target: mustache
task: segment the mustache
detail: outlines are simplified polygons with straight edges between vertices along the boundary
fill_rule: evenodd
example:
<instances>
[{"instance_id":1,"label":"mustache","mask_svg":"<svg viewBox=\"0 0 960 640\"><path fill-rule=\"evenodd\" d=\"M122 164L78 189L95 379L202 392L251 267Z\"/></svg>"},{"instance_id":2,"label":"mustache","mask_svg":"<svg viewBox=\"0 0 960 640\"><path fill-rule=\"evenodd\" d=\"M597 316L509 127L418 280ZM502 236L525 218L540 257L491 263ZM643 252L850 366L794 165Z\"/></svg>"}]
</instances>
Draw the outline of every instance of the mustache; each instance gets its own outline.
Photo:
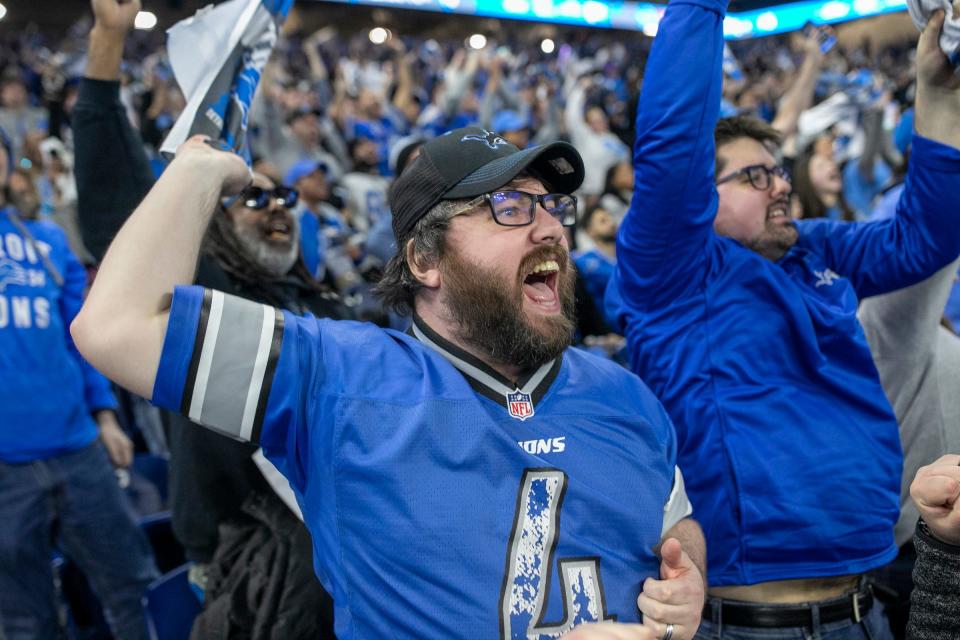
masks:
<instances>
[{"instance_id":1,"label":"mustache","mask_svg":"<svg viewBox=\"0 0 960 640\"><path fill-rule=\"evenodd\" d=\"M768 211L779 206L782 206L786 208L789 213L790 207L790 199L787 195L776 200L768 205L767 209Z\"/></svg>"},{"instance_id":2,"label":"mustache","mask_svg":"<svg viewBox=\"0 0 960 640\"><path fill-rule=\"evenodd\" d=\"M532 270L537 264L549 260L553 260L557 262L560 268L560 274L567 272L570 264L569 251L564 248L560 245L538 247L525 256L520 265L518 271L518 277L521 282Z\"/></svg>"}]
</instances>

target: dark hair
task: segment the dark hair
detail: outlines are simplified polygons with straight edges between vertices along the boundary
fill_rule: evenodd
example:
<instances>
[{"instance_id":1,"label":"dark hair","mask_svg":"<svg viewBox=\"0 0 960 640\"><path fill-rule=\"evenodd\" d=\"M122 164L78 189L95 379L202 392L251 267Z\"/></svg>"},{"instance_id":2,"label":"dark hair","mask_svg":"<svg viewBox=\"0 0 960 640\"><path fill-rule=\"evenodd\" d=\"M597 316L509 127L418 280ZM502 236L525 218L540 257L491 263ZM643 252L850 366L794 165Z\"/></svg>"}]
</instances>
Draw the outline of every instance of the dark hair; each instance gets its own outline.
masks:
<instances>
[{"instance_id":1,"label":"dark hair","mask_svg":"<svg viewBox=\"0 0 960 640\"><path fill-rule=\"evenodd\" d=\"M814 218L822 218L827 217L827 206L819 197L811 181L809 167L814 154L812 144L795 159L792 180L793 191L800 202L803 219ZM847 221L855 221L855 212L847 202L841 189L838 195L837 206L841 212L841 219Z\"/></svg>"},{"instance_id":2,"label":"dark hair","mask_svg":"<svg viewBox=\"0 0 960 640\"><path fill-rule=\"evenodd\" d=\"M613 184L616 172L620 165L624 164L628 164L627 161L622 161L613 164L606 172L604 187L602 194L604 195L609 194L629 206L630 202L629 198L625 198L619 189L616 189ZM589 209L586 215L585 213L585 220L587 215L591 213Z\"/></svg>"},{"instance_id":3,"label":"dark hair","mask_svg":"<svg viewBox=\"0 0 960 640\"><path fill-rule=\"evenodd\" d=\"M739 115L720 119L717 124L715 130L716 162L716 170L718 174L722 171L724 163L720 155L721 147L736 140L743 138L753 139L768 148L772 145L780 145L782 134L764 121L752 116Z\"/></svg>"},{"instance_id":4,"label":"dark hair","mask_svg":"<svg viewBox=\"0 0 960 640\"><path fill-rule=\"evenodd\" d=\"M585 231L588 229L593 217L597 211L608 211L601 203L594 203L588 207L578 222L580 228Z\"/></svg>"},{"instance_id":5,"label":"dark hair","mask_svg":"<svg viewBox=\"0 0 960 640\"><path fill-rule=\"evenodd\" d=\"M407 259L407 245L413 241L413 252L417 259L429 263L436 263L442 258L446 247L446 234L452 214L464 206L467 200L442 200L417 221L413 229L397 242L397 252L385 267L382 277L373 289L373 293L383 302L384 306L401 315L407 315L413 310L416 293L424 285L414 276Z\"/></svg>"}]
</instances>

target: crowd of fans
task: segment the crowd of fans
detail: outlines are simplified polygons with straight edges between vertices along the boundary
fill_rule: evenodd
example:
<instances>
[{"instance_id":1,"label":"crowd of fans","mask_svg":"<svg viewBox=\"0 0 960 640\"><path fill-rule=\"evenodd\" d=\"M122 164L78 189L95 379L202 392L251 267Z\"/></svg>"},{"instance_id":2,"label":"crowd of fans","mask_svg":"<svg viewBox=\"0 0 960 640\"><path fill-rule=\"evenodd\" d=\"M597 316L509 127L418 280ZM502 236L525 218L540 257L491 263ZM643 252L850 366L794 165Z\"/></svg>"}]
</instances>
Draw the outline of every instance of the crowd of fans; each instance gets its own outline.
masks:
<instances>
[{"instance_id":1,"label":"crowd of fans","mask_svg":"<svg viewBox=\"0 0 960 640\"><path fill-rule=\"evenodd\" d=\"M396 33L382 45L372 45L366 34L344 34L329 26L316 32L285 34L264 71L250 114L250 141L255 179L240 201L225 202L206 237L195 283L300 313L371 321L384 327L406 329L410 320L381 305L374 293L396 250L388 197L391 184L426 141L450 129L474 125L499 134L520 148L560 139L571 141L583 158L586 176L578 192L580 219L570 239L577 270L577 341L585 348L626 365L625 341L604 319L604 293L617 263L616 236L634 193L633 147L638 99L652 39L636 34L574 31L549 54L536 42L488 40L484 48ZM58 42L37 29L4 34L0 43L0 128L8 199L26 219L56 224L76 259L55 266L36 264L51 277L66 267L77 289L76 260L91 276L123 222L167 166L157 149L186 105L157 34L134 33L117 37L124 64L86 44L92 23L86 18ZM866 222L891 218L906 175L915 93L915 45L824 48L823 31L730 43L724 64L721 116L752 115L771 123L783 136L781 161L792 178L791 217ZM132 463L130 436L140 449L171 460L170 501L174 531L193 565L190 580L200 592L216 582L219 601L230 603L231 574L254 527L289 528L289 512L274 510L276 496L253 457L257 447L196 429L186 417L161 415L139 398L122 395L119 405L90 371L86 398L114 467L124 469ZM897 537L902 556L875 579L897 634L903 634L916 511L910 509L909 484L918 470L943 453L960 450L960 432L952 422L934 445L919 426L910 432ZM935 293L947 308L916 331L950 342L952 326L960 319L960 299L948 298L956 263L942 272ZM21 312L3 288L26 277L5 263L0 250L0 327L41 322L42 311ZM291 535L284 543L293 559L282 580L313 587L308 537ZM288 633L332 633L330 606L325 592L308 586L284 606L325 611L318 626ZM142 589L157 574L142 555L143 542L132 532L125 548L138 560L125 589ZM883 358L884 322L869 323L885 310L881 304L861 312L875 359ZM891 397L901 428L920 420ZM94 587L110 593L119 588L93 577ZM267 209L269 216L248 220L243 212ZM21 397L29 407L53 400ZM109 621L123 638L122 616ZM55 234L36 241L56 246ZM933 354L935 349L918 346L917 354ZM894 382L882 379L889 396Z\"/></svg>"}]
</instances>

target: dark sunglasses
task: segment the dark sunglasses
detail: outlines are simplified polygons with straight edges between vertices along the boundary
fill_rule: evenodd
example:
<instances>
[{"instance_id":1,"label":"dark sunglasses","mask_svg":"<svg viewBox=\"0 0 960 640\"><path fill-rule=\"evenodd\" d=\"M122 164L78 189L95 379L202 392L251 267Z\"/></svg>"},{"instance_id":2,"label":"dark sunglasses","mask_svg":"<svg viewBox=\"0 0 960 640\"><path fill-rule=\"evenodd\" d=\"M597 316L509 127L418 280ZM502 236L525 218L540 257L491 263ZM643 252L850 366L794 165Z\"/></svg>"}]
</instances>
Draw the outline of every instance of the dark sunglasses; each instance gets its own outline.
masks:
<instances>
[{"instance_id":1,"label":"dark sunglasses","mask_svg":"<svg viewBox=\"0 0 960 640\"><path fill-rule=\"evenodd\" d=\"M260 210L269 206L271 199L275 199L279 206L290 209L297 205L299 193L296 189L284 186L280 186L270 190L255 186L250 186L243 190L240 194L225 201L223 206L228 207L239 201L244 206L256 210Z\"/></svg>"}]
</instances>

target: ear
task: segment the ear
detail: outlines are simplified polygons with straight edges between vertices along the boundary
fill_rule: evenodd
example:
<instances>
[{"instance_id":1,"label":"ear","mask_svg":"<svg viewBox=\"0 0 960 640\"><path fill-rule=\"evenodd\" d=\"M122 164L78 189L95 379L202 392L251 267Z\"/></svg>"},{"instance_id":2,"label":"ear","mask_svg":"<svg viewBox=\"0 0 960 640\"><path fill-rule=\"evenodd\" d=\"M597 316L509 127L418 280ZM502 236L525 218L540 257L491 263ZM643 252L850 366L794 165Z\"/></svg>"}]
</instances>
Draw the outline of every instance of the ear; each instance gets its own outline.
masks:
<instances>
[{"instance_id":1,"label":"ear","mask_svg":"<svg viewBox=\"0 0 960 640\"><path fill-rule=\"evenodd\" d=\"M411 272L416 279L425 287L431 289L435 289L439 288L441 281L441 276L438 264L428 264L423 257L415 252L414 242L412 239L407 242L406 249L406 258Z\"/></svg>"}]
</instances>

